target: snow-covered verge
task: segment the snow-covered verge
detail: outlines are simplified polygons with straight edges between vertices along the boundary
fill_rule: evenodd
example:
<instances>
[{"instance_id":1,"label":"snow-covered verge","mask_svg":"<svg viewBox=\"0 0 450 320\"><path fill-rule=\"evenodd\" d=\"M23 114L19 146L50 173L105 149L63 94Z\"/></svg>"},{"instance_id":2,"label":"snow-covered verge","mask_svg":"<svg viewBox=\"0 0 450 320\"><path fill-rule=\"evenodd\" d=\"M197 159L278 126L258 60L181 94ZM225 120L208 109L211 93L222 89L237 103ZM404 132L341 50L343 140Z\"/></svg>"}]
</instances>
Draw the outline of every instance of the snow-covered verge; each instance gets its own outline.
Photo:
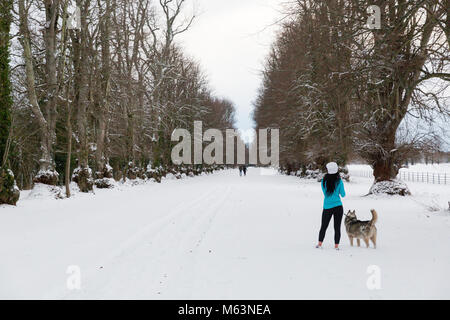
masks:
<instances>
[{"instance_id":1,"label":"snow-covered verge","mask_svg":"<svg viewBox=\"0 0 450 320\"><path fill-rule=\"evenodd\" d=\"M134 186L122 185L110 190L96 190L95 194L76 193L73 198L60 200L37 190L24 195L16 207L0 206L0 298L77 299L307 299L450 299L450 214L447 210L450 193L449 186L407 183L414 196L408 197L366 195L372 183L370 179L355 177L345 185L348 196L344 201L345 210L354 209L361 220L370 219L370 209L375 208L379 213L377 249L350 247L343 227L341 251L333 250L333 229L329 228L323 249L315 249L320 222L323 196L317 181L276 174L260 174L260 170L251 167L247 177L239 177L238 171L230 170L191 179L167 180L162 183L142 183ZM370 290L366 284L375 265L380 272L380 290ZM68 271L80 270L81 290L69 290L66 283L74 278Z\"/></svg>"},{"instance_id":2,"label":"snow-covered verge","mask_svg":"<svg viewBox=\"0 0 450 320\"><path fill-rule=\"evenodd\" d=\"M95 184L93 187L93 191L86 193L81 192L76 182L71 182L70 187L71 197L89 197L104 189L114 189L123 190L130 187L141 185L158 183L155 179L151 178L144 179L138 178L117 181L111 178L98 179L107 181L108 188L98 188ZM54 199L67 199L65 186L53 186L36 183L32 190L24 190L20 191L21 196L24 200L30 198L43 200ZM161 176L159 183L171 180L178 180L197 177L195 176L190 176L180 173L176 175L170 173L166 173L165 176ZM218 171L208 173L206 172L200 172L199 176L211 174Z\"/></svg>"}]
</instances>

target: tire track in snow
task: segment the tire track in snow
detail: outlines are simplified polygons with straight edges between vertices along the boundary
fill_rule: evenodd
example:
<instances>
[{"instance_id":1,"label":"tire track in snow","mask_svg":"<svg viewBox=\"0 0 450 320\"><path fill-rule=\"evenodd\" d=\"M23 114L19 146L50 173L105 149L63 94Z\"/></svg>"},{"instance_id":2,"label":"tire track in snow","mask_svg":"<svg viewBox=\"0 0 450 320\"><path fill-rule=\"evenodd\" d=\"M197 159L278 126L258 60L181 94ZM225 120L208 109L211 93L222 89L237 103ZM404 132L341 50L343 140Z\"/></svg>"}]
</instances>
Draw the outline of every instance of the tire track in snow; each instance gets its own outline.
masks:
<instances>
[{"instance_id":1,"label":"tire track in snow","mask_svg":"<svg viewBox=\"0 0 450 320\"><path fill-rule=\"evenodd\" d=\"M178 246L165 263L160 265L161 269L164 273L158 284L158 289L157 294L163 298L166 292L172 290L169 295L183 296L187 297L195 281L196 267L199 253L204 253L200 248L213 224L218 214L224 210L224 205L231 193L233 187L229 186L220 191L217 198L209 205L203 205L201 209L204 213L197 218L194 224L187 227L181 240ZM211 249L207 249L211 255ZM179 292L184 290L188 292Z\"/></svg>"},{"instance_id":2,"label":"tire track in snow","mask_svg":"<svg viewBox=\"0 0 450 320\"><path fill-rule=\"evenodd\" d=\"M86 286L84 292L76 292L63 294L63 299L74 298L73 296L80 296L97 297L109 291L103 288L111 284L111 279L120 278L113 275L136 273L135 269L142 270L144 267L137 265L130 265L126 268L123 264L129 264L129 261L140 254L139 251L145 248L145 252L152 252L152 256L149 260L154 260L159 256L163 255L163 251L171 245L169 240L165 246L161 241L167 240L167 236L170 235L170 229L188 216L182 214L190 211L194 212L193 208L200 206L211 197L215 195L219 187L217 187L190 201L184 201L178 204L165 215L152 221L121 243L119 244L117 249L107 254L98 260L99 262L94 270L83 272L83 282ZM134 275L131 275L136 280L140 279ZM98 270L98 266L102 266L102 269Z\"/></svg>"}]
</instances>

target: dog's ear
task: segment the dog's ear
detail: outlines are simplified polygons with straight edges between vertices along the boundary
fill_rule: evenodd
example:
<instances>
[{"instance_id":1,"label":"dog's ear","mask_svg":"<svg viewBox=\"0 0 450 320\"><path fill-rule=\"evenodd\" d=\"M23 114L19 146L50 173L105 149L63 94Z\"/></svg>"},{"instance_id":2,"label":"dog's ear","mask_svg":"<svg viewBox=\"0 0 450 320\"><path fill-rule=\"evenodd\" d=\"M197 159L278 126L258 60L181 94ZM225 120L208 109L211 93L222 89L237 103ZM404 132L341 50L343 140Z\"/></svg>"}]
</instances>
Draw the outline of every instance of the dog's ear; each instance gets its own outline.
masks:
<instances>
[{"instance_id":1,"label":"dog's ear","mask_svg":"<svg viewBox=\"0 0 450 320\"><path fill-rule=\"evenodd\" d=\"M353 213L354 214L356 215L356 210L354 210Z\"/></svg>"}]
</instances>

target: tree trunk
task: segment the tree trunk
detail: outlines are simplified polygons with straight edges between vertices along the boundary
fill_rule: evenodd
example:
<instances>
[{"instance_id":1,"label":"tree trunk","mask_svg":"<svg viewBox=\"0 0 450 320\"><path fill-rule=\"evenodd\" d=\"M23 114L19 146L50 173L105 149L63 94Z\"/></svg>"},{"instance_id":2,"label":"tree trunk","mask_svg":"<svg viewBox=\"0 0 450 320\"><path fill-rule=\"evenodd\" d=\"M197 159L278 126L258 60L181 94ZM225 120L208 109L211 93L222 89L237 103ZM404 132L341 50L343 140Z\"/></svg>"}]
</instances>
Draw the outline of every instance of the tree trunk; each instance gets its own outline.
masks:
<instances>
[{"instance_id":1,"label":"tree trunk","mask_svg":"<svg viewBox=\"0 0 450 320\"><path fill-rule=\"evenodd\" d=\"M110 185L105 179L113 178L113 174L112 169L109 165L108 157L106 153L107 127L107 117L109 113L110 78L111 77L110 62L110 12L111 9L109 0L106 0L106 8L100 27L100 37L102 57L102 64L101 75L102 73L100 100L98 108L98 120L97 143L97 147L95 156L97 169L96 176L98 182L96 182L97 187L109 187Z\"/></svg>"},{"instance_id":2,"label":"tree trunk","mask_svg":"<svg viewBox=\"0 0 450 320\"><path fill-rule=\"evenodd\" d=\"M57 21L59 6L59 1L49 0L45 0L45 4L46 24L43 37L44 37L45 49L45 60L46 80L47 86L46 90L47 100L44 106L44 108L49 129L50 146L51 150L56 140L57 101L59 95L57 73L57 40L56 36L57 28Z\"/></svg>"},{"instance_id":3,"label":"tree trunk","mask_svg":"<svg viewBox=\"0 0 450 320\"><path fill-rule=\"evenodd\" d=\"M77 0L77 5L81 10L81 30L72 32L71 34L74 50L74 66L76 76L75 79L77 115L78 153L78 167L74 172L73 179L78 185L81 192L88 192L93 190L93 186L92 173L88 163L89 151L88 147L87 126L87 109L89 102L89 55L88 32L87 17L89 10L89 5L90 1Z\"/></svg>"},{"instance_id":4,"label":"tree trunk","mask_svg":"<svg viewBox=\"0 0 450 320\"><path fill-rule=\"evenodd\" d=\"M375 181L377 182L394 180L397 176L399 171L399 168L397 164L393 163L393 159L392 158L389 158L385 159L377 159L374 163L373 165Z\"/></svg>"},{"instance_id":5,"label":"tree trunk","mask_svg":"<svg viewBox=\"0 0 450 320\"><path fill-rule=\"evenodd\" d=\"M397 179L398 172L407 155L405 152L397 149L395 142L398 123L394 123L389 121L383 121L384 125L388 125L387 130L385 126L378 126L383 135L378 136L382 149L371 154L372 158L370 159L372 164L375 181L368 194L385 194L406 196L411 194L406 184L403 182ZM385 129L384 132L381 128Z\"/></svg>"},{"instance_id":6,"label":"tree trunk","mask_svg":"<svg viewBox=\"0 0 450 320\"><path fill-rule=\"evenodd\" d=\"M67 101L67 117L66 121L67 127L67 137L68 141L67 148L67 155L65 167L65 182L66 194L67 198L70 198L71 194L70 189L70 181L71 179L70 174L71 164L72 142L72 135L71 114L71 110L70 103L71 102Z\"/></svg>"},{"instance_id":7,"label":"tree trunk","mask_svg":"<svg viewBox=\"0 0 450 320\"><path fill-rule=\"evenodd\" d=\"M54 166L52 142L52 135L51 128L40 107L38 101L35 84L35 76L31 46L30 34L28 24L28 13L26 9L24 0L19 0L19 12L21 40L25 64L26 76L26 83L28 98L33 113L36 118L40 128L41 134L40 141L41 157L39 161L40 165L40 169L38 173L34 178L34 182L52 185L56 185L59 178Z\"/></svg>"}]
</instances>

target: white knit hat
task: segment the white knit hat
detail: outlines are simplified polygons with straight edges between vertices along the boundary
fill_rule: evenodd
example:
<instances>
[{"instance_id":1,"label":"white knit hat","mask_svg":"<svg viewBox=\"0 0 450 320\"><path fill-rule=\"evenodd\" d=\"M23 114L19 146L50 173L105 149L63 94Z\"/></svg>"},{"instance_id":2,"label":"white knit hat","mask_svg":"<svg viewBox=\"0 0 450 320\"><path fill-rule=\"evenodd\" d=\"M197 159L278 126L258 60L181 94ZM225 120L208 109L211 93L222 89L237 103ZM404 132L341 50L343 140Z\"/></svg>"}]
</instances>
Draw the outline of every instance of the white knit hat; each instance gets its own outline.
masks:
<instances>
[{"instance_id":1,"label":"white knit hat","mask_svg":"<svg viewBox=\"0 0 450 320\"><path fill-rule=\"evenodd\" d=\"M326 165L328 173L329 174L334 174L338 173L338 167L337 163L333 162L331 162Z\"/></svg>"}]
</instances>

